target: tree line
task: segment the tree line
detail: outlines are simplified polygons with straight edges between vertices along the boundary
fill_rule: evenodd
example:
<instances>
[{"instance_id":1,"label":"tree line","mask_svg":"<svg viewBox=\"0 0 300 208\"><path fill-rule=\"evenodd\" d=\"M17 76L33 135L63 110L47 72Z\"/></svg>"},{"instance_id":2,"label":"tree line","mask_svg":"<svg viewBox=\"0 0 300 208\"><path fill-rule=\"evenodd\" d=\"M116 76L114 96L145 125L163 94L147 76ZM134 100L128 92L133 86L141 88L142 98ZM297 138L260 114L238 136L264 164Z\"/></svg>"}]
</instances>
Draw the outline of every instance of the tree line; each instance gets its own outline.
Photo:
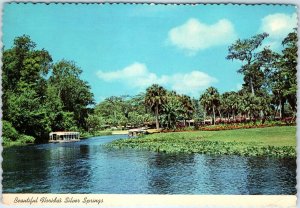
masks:
<instances>
[{"instance_id":1,"label":"tree line","mask_svg":"<svg viewBox=\"0 0 300 208\"><path fill-rule=\"evenodd\" d=\"M196 117L200 119L203 113L203 111L198 101L186 95L180 95L173 91L169 91L162 87L156 84L152 84L146 91L135 96L113 96L108 98L96 105L91 114L90 113L87 119L87 123L90 131L97 131L112 127L127 128L141 127L146 125L151 126L153 125L157 128L164 127L162 128L174 129L180 119L184 123L188 120Z\"/></svg>"},{"instance_id":2,"label":"tree line","mask_svg":"<svg viewBox=\"0 0 300 208\"><path fill-rule=\"evenodd\" d=\"M248 39L235 41L228 49L227 60L241 60L242 66L236 71L243 75L244 82L241 90L221 93L214 87L209 87L197 99L168 90L161 86L154 84L138 95L132 96L112 96L95 105L93 94L88 83L80 78L82 71L73 61L63 60L54 63L49 52L44 49L37 49L35 43L26 35L15 38L12 48L3 50L2 82L3 138L4 143L19 140L27 142L48 140L48 133L52 131L68 131L95 132L111 128L125 128L138 127L146 125L153 125L157 128L175 129L182 126L189 126L191 121L200 123L204 123L209 118L212 124L220 122L251 120L273 120L279 118L283 119L287 117L295 118L296 114L297 100L296 94L297 88L296 70L297 62L297 34L295 29L284 38L281 52L273 51L267 46L262 48L263 41L268 37L267 33L258 34Z\"/></svg>"},{"instance_id":3,"label":"tree line","mask_svg":"<svg viewBox=\"0 0 300 208\"><path fill-rule=\"evenodd\" d=\"M86 119L90 110L89 106L94 103L93 95L87 82L80 79L80 75L82 71L73 61L63 60L54 63L50 54L44 49L39 50L29 36L24 35L15 39L12 48L8 49L3 49L2 84L2 104L3 116L2 120L3 128L3 142L9 143L10 141L31 142L36 139L36 142L41 142L48 139L49 132L53 131L68 130L87 131Z\"/></svg>"},{"instance_id":4,"label":"tree line","mask_svg":"<svg viewBox=\"0 0 300 208\"><path fill-rule=\"evenodd\" d=\"M187 121L193 120L194 123L203 124L209 118L212 124L219 122L225 122L261 121L281 119L288 117L295 119L296 113L296 100L297 82L296 78L297 54L297 34L295 29L282 41L283 50L280 52L273 51L267 46L262 48L263 41L268 37L267 33L258 34L248 39L243 40L239 39L229 46L226 59L231 60L238 60L242 62L242 67L236 71L243 75L244 83L241 90L225 92L221 94L215 87L210 87L201 95L199 99L192 98L186 95L180 95L173 91L169 91L163 87L155 84L147 88L145 92L130 98L129 96L111 97L96 105L94 113L88 116L88 123L93 130L103 129L108 126L141 126L155 121L156 128L161 128L174 129L181 126L188 126Z\"/></svg>"},{"instance_id":5,"label":"tree line","mask_svg":"<svg viewBox=\"0 0 300 208\"><path fill-rule=\"evenodd\" d=\"M244 76L244 83L241 90L237 92L226 92L220 95L217 89L213 87L208 88L200 98L200 103L204 106L206 113L212 116L214 124L217 116L235 119L236 115L243 119L247 118L257 120L275 119L278 118L282 119L288 116L295 120L297 104L297 68L297 34L296 29L287 35L282 42L283 49L281 53L273 51L268 47L261 48L264 39L268 37L268 33L263 33L244 40L238 40L229 47L227 59L232 60L238 60L244 62L238 72Z\"/></svg>"}]
</instances>

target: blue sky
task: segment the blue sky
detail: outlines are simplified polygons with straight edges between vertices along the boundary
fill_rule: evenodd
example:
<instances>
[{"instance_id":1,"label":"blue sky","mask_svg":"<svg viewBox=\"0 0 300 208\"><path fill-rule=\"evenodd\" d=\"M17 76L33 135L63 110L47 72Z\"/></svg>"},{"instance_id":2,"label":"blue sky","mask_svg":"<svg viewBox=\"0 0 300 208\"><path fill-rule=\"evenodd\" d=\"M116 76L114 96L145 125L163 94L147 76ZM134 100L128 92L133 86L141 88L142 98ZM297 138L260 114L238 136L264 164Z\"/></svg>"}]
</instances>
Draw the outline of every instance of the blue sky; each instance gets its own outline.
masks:
<instances>
[{"instance_id":1,"label":"blue sky","mask_svg":"<svg viewBox=\"0 0 300 208\"><path fill-rule=\"evenodd\" d=\"M228 47L238 38L244 39L265 31L270 35L263 45L268 46L275 50L280 50L282 39L297 26L296 6L267 5L243 6L237 5L153 5L141 4L137 5L83 4L18 4L12 3L4 5L3 28L3 40L5 48L12 47L13 39L24 34L29 35L39 49L44 48L49 51L55 62L63 59L72 60L83 70L82 79L89 81L97 103L109 96L134 95L145 90L150 84L157 83L169 89L198 98L207 87L214 86L221 92L233 90L238 90L243 82L242 76L236 72L243 63L236 61L230 61L225 59L228 52Z\"/></svg>"}]
</instances>

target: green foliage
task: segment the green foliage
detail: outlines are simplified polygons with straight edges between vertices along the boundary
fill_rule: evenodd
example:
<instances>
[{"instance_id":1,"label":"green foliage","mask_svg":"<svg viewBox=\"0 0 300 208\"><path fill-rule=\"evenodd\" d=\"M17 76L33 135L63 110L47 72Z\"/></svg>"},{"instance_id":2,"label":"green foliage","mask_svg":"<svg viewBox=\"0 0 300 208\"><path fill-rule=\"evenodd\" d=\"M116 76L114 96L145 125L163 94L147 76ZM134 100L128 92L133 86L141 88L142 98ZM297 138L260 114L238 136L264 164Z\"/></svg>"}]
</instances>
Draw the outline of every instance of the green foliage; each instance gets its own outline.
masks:
<instances>
[{"instance_id":1,"label":"green foliage","mask_svg":"<svg viewBox=\"0 0 300 208\"><path fill-rule=\"evenodd\" d=\"M4 141L16 141L19 137L19 135L15 128L14 128L10 122L3 120L2 123L2 137Z\"/></svg>"},{"instance_id":2,"label":"green foliage","mask_svg":"<svg viewBox=\"0 0 300 208\"><path fill-rule=\"evenodd\" d=\"M86 122L89 129L88 130L89 132L93 132L97 131L102 130L105 128L105 120L102 116L93 114L91 114L86 118Z\"/></svg>"},{"instance_id":3,"label":"green foliage","mask_svg":"<svg viewBox=\"0 0 300 208\"><path fill-rule=\"evenodd\" d=\"M178 120L184 117L183 112L184 114L184 107L183 105L181 96L180 96L174 92L167 92L166 99L162 109L163 113L160 118L161 118L161 123L169 129L175 129L177 120Z\"/></svg>"},{"instance_id":4,"label":"green foliage","mask_svg":"<svg viewBox=\"0 0 300 208\"><path fill-rule=\"evenodd\" d=\"M22 144L34 143L35 139L34 137L22 134L19 134L15 128L14 128L10 122L3 120L2 123L2 144L5 146L24 145Z\"/></svg>"},{"instance_id":5,"label":"green foliage","mask_svg":"<svg viewBox=\"0 0 300 208\"><path fill-rule=\"evenodd\" d=\"M147 112L144 103L144 94L140 94L133 97L127 96L112 96L107 98L103 101L96 105L93 111L89 115L86 121L89 131L94 131L103 130L111 127L120 129L124 129L126 126L133 127L143 126L144 123L151 122L154 120L152 115Z\"/></svg>"},{"instance_id":6,"label":"green foliage","mask_svg":"<svg viewBox=\"0 0 300 208\"><path fill-rule=\"evenodd\" d=\"M81 138L86 138L99 136L103 136L112 135L112 131L105 130L103 131L98 131L88 132L84 132L81 134Z\"/></svg>"},{"instance_id":7,"label":"green foliage","mask_svg":"<svg viewBox=\"0 0 300 208\"><path fill-rule=\"evenodd\" d=\"M260 67L261 63L260 63L258 58L257 57L257 51L258 47L262 45L262 41L269 36L267 33L263 33L254 36L248 39L241 40L239 39L233 44L229 47L228 52L228 56L225 58L233 60L235 59L238 60L245 62L242 66L238 71L238 72L243 74L244 76L245 86L248 87L249 92L250 92L254 95L256 90L260 88L262 84L262 80L264 79L263 74Z\"/></svg>"},{"instance_id":8,"label":"green foliage","mask_svg":"<svg viewBox=\"0 0 300 208\"><path fill-rule=\"evenodd\" d=\"M26 135L21 135L19 139L19 141L22 143L20 144L34 143L35 139L34 137Z\"/></svg>"},{"instance_id":9,"label":"green foliage","mask_svg":"<svg viewBox=\"0 0 300 208\"><path fill-rule=\"evenodd\" d=\"M15 141L21 144L31 142L36 138L38 143L48 139L48 135L49 131L86 129L85 120L88 114L88 105L93 104L93 96L87 83L81 80L79 76L81 71L74 63L64 60L53 65L51 55L45 50L36 50L36 45L28 36L24 35L15 39L13 47L3 51L3 65L2 72L3 94L3 119L13 125L11 129L7 122L3 124L9 133L10 138L6 137L3 139L5 144L10 141ZM14 134L13 127L21 135Z\"/></svg>"},{"instance_id":10,"label":"green foliage","mask_svg":"<svg viewBox=\"0 0 300 208\"><path fill-rule=\"evenodd\" d=\"M200 102L185 95L180 95L173 91L167 91L164 87L154 84L146 89L146 92L132 97L126 96L110 96L93 108L94 101L89 84L80 78L82 71L74 62L65 60L53 63L51 55L45 49L39 50L29 36L24 35L16 38L11 49L4 49L2 58L3 114L4 142L20 141L28 142L32 141L32 136L38 142L48 139L48 132L53 131L75 130L93 134L109 128L116 128L123 129L129 127L138 127L147 124L151 125L155 121L157 130L160 126L167 129L175 129L179 126L185 126L187 120L193 120L199 122L205 121L207 116L211 118L214 124L219 120L231 121L237 119L251 119L264 121L276 117L284 118L289 115L294 119L296 115L297 89L297 34L295 29L282 41L283 49L280 53L274 52L268 47L260 48L263 42L269 35L265 33L256 35L248 39L238 40L229 46L227 59L243 61L238 71L243 75L244 81L242 89L237 92L226 92L221 95L215 87L209 87L200 97Z\"/></svg>"},{"instance_id":11,"label":"green foliage","mask_svg":"<svg viewBox=\"0 0 300 208\"><path fill-rule=\"evenodd\" d=\"M129 113L131 109L131 105L127 98L129 98L127 96L115 97L117 96L112 96L108 98L107 98L96 106L94 114L99 117L101 117L105 119L107 125L116 126L114 127L120 126L124 126L128 123L128 119Z\"/></svg>"},{"instance_id":12,"label":"green foliage","mask_svg":"<svg viewBox=\"0 0 300 208\"><path fill-rule=\"evenodd\" d=\"M142 125L145 121L145 115L142 115L135 111L132 111L128 113L128 121L130 124L130 125L134 126L138 126Z\"/></svg>"},{"instance_id":13,"label":"green foliage","mask_svg":"<svg viewBox=\"0 0 300 208\"><path fill-rule=\"evenodd\" d=\"M210 88L200 96L200 102L207 114L211 116L214 122L216 114L221 119L228 121L237 119L258 119L264 121L271 118L279 117L282 119L288 116L296 117L296 95L297 83L296 79L297 53L297 35L295 30L287 36L282 42L284 48L281 54L274 52L267 47L260 48L264 39L269 35L265 33L256 35L248 39L238 40L229 47L227 59L235 60L239 60L244 63L238 71L244 75L244 83L242 89L237 92L226 92L219 97L218 93L215 93L216 89Z\"/></svg>"},{"instance_id":14,"label":"green foliage","mask_svg":"<svg viewBox=\"0 0 300 208\"><path fill-rule=\"evenodd\" d=\"M258 128L262 128L276 126L288 126L295 125L295 123L288 123L281 121L265 121L267 122L260 123L254 122L244 123L226 124L221 124L213 126L205 126L199 127L199 130L206 131L219 131L226 130L243 129Z\"/></svg>"},{"instance_id":15,"label":"green foliage","mask_svg":"<svg viewBox=\"0 0 300 208\"><path fill-rule=\"evenodd\" d=\"M205 109L208 114L212 114L213 118L213 124L215 124L216 117L216 113L217 109L220 105L221 101L220 100L220 95L217 89L213 87L209 87L205 92L205 93L202 94L200 98L200 102Z\"/></svg>"},{"instance_id":16,"label":"green foliage","mask_svg":"<svg viewBox=\"0 0 300 208\"><path fill-rule=\"evenodd\" d=\"M231 131L205 132L197 131L199 132L165 133L148 135L135 138L117 140L107 144L107 147L114 148L131 148L151 151L173 153L195 153L215 155L231 155L254 156L286 157L296 158L296 148L295 127L271 127L262 129L233 130Z\"/></svg>"},{"instance_id":17,"label":"green foliage","mask_svg":"<svg viewBox=\"0 0 300 208\"><path fill-rule=\"evenodd\" d=\"M285 105L288 103L293 112L293 117L295 117L296 111L296 95L297 83L296 79L297 53L297 33L295 29L281 42L284 47L281 53L274 52L268 47L260 48L264 39L268 37L267 33L260 34L244 40L238 40L229 47L227 59L244 61L238 72L244 74L243 95L242 100L246 98L246 103L241 104L240 111L244 111L244 113L252 114L253 117L258 117L258 113L262 117L270 116L272 109L274 117L279 113L281 118L285 118ZM252 96L249 95L250 92Z\"/></svg>"},{"instance_id":18,"label":"green foliage","mask_svg":"<svg viewBox=\"0 0 300 208\"><path fill-rule=\"evenodd\" d=\"M193 98L192 101L194 109L193 115L193 119L197 122L199 122L205 119L204 116L205 118L205 112L204 108L197 99Z\"/></svg>"},{"instance_id":19,"label":"green foliage","mask_svg":"<svg viewBox=\"0 0 300 208\"><path fill-rule=\"evenodd\" d=\"M167 91L163 87L156 84L153 84L153 85L147 88L146 90L145 101L145 105L155 114L156 120L156 128L159 129L159 115L162 110L162 107L163 105L166 101L166 97Z\"/></svg>"},{"instance_id":20,"label":"green foliage","mask_svg":"<svg viewBox=\"0 0 300 208\"><path fill-rule=\"evenodd\" d=\"M229 47L227 59L243 61L243 63L238 72L244 75L244 83L241 90L237 92L232 91L220 94L216 88L210 86L200 97L200 102L185 95L180 95L173 91L168 91L161 86L155 84L147 88L145 94L141 94L129 99L123 96L119 97L110 97L96 106L94 114L103 119L106 125L120 128L125 127L136 127L141 126L146 122L152 123L155 116L156 128L161 127L167 129L185 128L187 120L193 120L198 123L206 123L211 120L214 125L217 122L237 122L255 120L264 122L277 117L280 110L280 117L291 116L295 117L296 107L296 70L297 34L294 32L288 35L283 41L284 49L281 54L275 53L267 47L261 48L262 43L269 35L265 33L256 35L248 39L238 40Z\"/></svg>"},{"instance_id":21,"label":"green foliage","mask_svg":"<svg viewBox=\"0 0 300 208\"><path fill-rule=\"evenodd\" d=\"M88 111L87 106L93 104L93 95L90 91L90 86L85 81L81 80L79 76L82 72L82 70L76 66L74 62L63 60L53 65L53 71L49 79L49 84L55 88L57 95L60 99L62 103L62 110L65 111L74 113L74 119L78 127L86 129L86 119L88 115Z\"/></svg>"},{"instance_id":22,"label":"green foliage","mask_svg":"<svg viewBox=\"0 0 300 208\"><path fill-rule=\"evenodd\" d=\"M2 144L4 147L15 146L19 146L29 144L31 144L35 142L35 138L31 136L25 135L19 135L18 139L14 141L12 141L9 139L5 137L3 137Z\"/></svg>"},{"instance_id":23,"label":"green foliage","mask_svg":"<svg viewBox=\"0 0 300 208\"><path fill-rule=\"evenodd\" d=\"M47 113L41 104L41 99L33 89L28 84L21 82L19 90L17 93L11 93L7 100L6 99L6 104L9 106L6 111L4 118L12 123L17 130L22 134L31 135L37 138L40 138L44 135L44 131L50 130L50 124L47 118Z\"/></svg>"}]
</instances>

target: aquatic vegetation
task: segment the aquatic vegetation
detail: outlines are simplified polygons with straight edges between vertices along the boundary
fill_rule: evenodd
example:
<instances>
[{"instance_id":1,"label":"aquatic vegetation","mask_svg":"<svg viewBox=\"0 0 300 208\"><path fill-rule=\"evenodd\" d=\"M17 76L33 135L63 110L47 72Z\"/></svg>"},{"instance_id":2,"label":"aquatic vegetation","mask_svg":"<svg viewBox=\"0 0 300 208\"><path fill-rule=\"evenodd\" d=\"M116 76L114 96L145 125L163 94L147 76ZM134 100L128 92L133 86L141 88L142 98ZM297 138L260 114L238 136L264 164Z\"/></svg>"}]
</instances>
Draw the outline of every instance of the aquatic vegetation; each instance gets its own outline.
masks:
<instances>
[{"instance_id":1,"label":"aquatic vegetation","mask_svg":"<svg viewBox=\"0 0 300 208\"><path fill-rule=\"evenodd\" d=\"M287 157L294 158L296 157L295 132L295 127L269 127L271 128L258 129L248 129L227 131L207 132L202 131L194 132L181 132L154 134L133 138L116 140L106 145L107 147L116 148L131 148L158 152L175 153L196 153L214 155L230 155L253 156Z\"/></svg>"}]
</instances>

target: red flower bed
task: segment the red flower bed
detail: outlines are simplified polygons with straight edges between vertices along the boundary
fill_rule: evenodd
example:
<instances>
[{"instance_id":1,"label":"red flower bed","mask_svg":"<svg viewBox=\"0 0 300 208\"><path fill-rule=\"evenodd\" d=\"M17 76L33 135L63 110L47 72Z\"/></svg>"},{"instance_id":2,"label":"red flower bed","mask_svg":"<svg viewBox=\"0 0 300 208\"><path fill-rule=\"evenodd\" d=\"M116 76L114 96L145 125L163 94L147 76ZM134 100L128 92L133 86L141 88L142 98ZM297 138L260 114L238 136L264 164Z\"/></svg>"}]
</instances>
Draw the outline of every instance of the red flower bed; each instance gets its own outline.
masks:
<instances>
[{"instance_id":1,"label":"red flower bed","mask_svg":"<svg viewBox=\"0 0 300 208\"><path fill-rule=\"evenodd\" d=\"M276 121L266 121L262 123L258 122L254 121L256 120L248 121L245 123L242 121L238 123L225 123L221 124L216 122L216 125L209 125L197 124L196 122L196 126L192 127L177 126L177 128L175 129L165 129L161 132L189 132L197 130L208 131L232 130L239 129L261 128L276 126L291 126L296 125L296 121L295 118L289 117Z\"/></svg>"},{"instance_id":2,"label":"red flower bed","mask_svg":"<svg viewBox=\"0 0 300 208\"><path fill-rule=\"evenodd\" d=\"M286 124L257 124L253 125L249 124L244 124L246 125L222 125L210 126L200 127L199 130L207 131L211 131L228 130L243 129L258 128L262 128L276 126L286 126Z\"/></svg>"}]
</instances>

